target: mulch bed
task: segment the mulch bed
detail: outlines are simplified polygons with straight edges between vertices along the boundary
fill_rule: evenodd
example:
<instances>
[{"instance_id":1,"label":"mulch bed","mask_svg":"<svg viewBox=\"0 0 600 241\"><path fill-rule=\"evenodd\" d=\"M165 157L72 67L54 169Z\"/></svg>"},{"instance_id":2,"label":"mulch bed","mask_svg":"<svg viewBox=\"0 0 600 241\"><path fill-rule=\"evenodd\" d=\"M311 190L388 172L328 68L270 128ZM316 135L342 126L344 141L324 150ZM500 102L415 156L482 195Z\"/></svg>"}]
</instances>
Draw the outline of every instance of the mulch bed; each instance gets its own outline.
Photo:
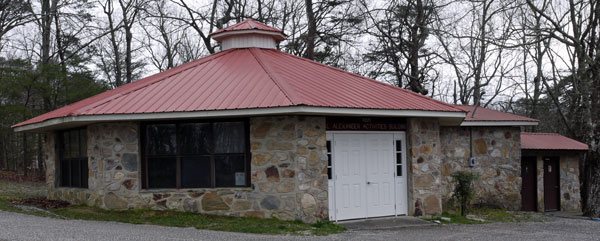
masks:
<instances>
[{"instance_id":1,"label":"mulch bed","mask_svg":"<svg viewBox=\"0 0 600 241\"><path fill-rule=\"evenodd\" d=\"M50 200L44 197L38 197L34 198L30 198L15 200L9 200L8 202L14 205L20 205L35 206L35 207L47 210L67 207L71 204L70 203L65 201L59 200Z\"/></svg>"}]
</instances>

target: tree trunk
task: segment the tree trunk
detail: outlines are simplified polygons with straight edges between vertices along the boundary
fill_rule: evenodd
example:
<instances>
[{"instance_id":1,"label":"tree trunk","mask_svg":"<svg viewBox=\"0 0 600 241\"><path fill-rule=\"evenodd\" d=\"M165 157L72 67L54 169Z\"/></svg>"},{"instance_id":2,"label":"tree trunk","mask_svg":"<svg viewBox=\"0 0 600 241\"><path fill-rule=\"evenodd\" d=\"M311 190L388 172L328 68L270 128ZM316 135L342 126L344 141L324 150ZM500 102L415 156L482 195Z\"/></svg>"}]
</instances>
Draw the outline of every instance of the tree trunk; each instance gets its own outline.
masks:
<instances>
[{"instance_id":1,"label":"tree trunk","mask_svg":"<svg viewBox=\"0 0 600 241\"><path fill-rule=\"evenodd\" d=\"M313 5L312 0L305 0L306 9L306 13L308 24L308 28L305 58L309 59L314 60L315 36L316 38L316 22L313 10Z\"/></svg>"},{"instance_id":2,"label":"tree trunk","mask_svg":"<svg viewBox=\"0 0 600 241\"><path fill-rule=\"evenodd\" d=\"M585 174L584 172L585 178L584 187L582 191L585 192L586 196L583 201L583 211L585 216L592 217L600 217L600 153L597 151L589 151L586 156L586 164L584 168Z\"/></svg>"},{"instance_id":3,"label":"tree trunk","mask_svg":"<svg viewBox=\"0 0 600 241\"><path fill-rule=\"evenodd\" d=\"M423 5L422 0L417 0L415 8L416 14L416 18L414 23L411 27L410 36L410 44L409 59L408 59L410 68L409 85L410 89L414 92L425 95L429 92L422 86L420 76L421 78L421 73L419 67L419 52L421 49L422 34L425 28L426 22L425 14L425 10Z\"/></svg>"}]
</instances>

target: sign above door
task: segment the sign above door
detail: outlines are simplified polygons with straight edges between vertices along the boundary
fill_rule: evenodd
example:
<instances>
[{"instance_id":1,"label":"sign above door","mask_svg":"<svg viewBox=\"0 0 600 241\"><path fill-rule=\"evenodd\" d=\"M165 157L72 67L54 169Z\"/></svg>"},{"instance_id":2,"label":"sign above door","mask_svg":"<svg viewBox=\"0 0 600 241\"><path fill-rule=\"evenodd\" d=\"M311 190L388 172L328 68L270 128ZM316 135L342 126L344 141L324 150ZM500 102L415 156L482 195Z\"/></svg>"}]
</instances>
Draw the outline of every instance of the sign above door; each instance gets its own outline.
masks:
<instances>
[{"instance_id":1,"label":"sign above door","mask_svg":"<svg viewBox=\"0 0 600 241\"><path fill-rule=\"evenodd\" d=\"M391 118L369 117L328 117L326 120L326 129L330 131L340 131L344 130L351 131L406 131L406 120L403 118Z\"/></svg>"}]
</instances>

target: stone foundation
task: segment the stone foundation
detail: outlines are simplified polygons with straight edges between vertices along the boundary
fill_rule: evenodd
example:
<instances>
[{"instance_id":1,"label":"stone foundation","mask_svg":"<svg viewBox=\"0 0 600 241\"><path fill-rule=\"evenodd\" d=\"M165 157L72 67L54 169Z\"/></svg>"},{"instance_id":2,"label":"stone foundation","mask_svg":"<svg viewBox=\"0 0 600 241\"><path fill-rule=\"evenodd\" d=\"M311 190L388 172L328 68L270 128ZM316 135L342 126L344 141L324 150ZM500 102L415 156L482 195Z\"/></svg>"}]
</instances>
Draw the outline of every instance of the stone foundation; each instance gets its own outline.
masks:
<instances>
[{"instance_id":1,"label":"stone foundation","mask_svg":"<svg viewBox=\"0 0 600 241\"><path fill-rule=\"evenodd\" d=\"M88 189L57 187L55 173L55 133L49 133L46 145L47 183L49 187L49 198L69 201L73 203L90 205L108 209L130 209L147 208L161 210L165 209L222 215L276 218L287 220L298 219L308 222L314 222L328 217L327 172L327 161L324 117L283 116L279 117L259 117L250 119L250 141L252 157L251 174L251 188L218 188L147 190L141 188L141 162L139 136L139 123L102 123L88 126L88 164L89 170Z\"/></svg>"},{"instance_id":2,"label":"stone foundation","mask_svg":"<svg viewBox=\"0 0 600 241\"><path fill-rule=\"evenodd\" d=\"M520 147L520 127L472 127L473 153L476 163L474 167L470 168L468 162L471 150L469 127L442 127L440 132L442 145L442 191L444 203L449 202L453 190L451 174L458 171L468 171L478 174L480 178L475 184L476 192L476 203L483 205L502 208L510 210L520 210L521 204L521 179L520 160L521 156Z\"/></svg>"}]
</instances>

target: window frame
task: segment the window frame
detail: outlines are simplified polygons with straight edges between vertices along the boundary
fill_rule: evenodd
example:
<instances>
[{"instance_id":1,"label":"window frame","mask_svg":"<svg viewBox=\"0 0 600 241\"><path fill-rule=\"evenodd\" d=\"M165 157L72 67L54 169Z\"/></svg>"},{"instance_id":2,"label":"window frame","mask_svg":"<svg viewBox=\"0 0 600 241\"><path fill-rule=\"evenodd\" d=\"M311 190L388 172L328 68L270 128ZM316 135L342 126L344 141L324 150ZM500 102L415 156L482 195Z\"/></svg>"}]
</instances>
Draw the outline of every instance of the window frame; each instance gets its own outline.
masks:
<instances>
[{"instance_id":1,"label":"window frame","mask_svg":"<svg viewBox=\"0 0 600 241\"><path fill-rule=\"evenodd\" d=\"M56 132L56 143L55 147L57 159L58 168L57 168L59 175L57 175L57 187L62 188L74 188L89 189L89 167L88 163L89 159L87 151L88 143L88 139L87 126L61 130ZM78 143L77 147L79 156L66 158L64 154L65 150L65 142L64 133L71 133L75 131L78 133ZM73 162L78 162L79 170L80 185L76 186L73 185ZM63 166L65 162L69 162L68 169L69 170L68 177L69 181L68 185L62 182L65 174L63 171ZM81 132L85 131L85 149L82 150ZM83 172L84 167L80 164L85 164L86 171Z\"/></svg>"},{"instance_id":2,"label":"window frame","mask_svg":"<svg viewBox=\"0 0 600 241\"><path fill-rule=\"evenodd\" d=\"M394 137L394 150L395 160L394 167L395 177L403 177L404 175L404 169L406 168L404 164L403 156L406 155L404 150L404 146L405 144L403 139L401 138L397 138L395 134ZM398 172L398 167L400 167L400 172ZM398 143L400 143L400 146L398 146ZM398 159L398 158L400 154L400 159Z\"/></svg>"},{"instance_id":3,"label":"window frame","mask_svg":"<svg viewBox=\"0 0 600 241\"><path fill-rule=\"evenodd\" d=\"M333 178L333 158L332 160L333 152L333 141L330 139L326 139L326 147L327 151L328 163L327 168L328 180L332 180Z\"/></svg>"},{"instance_id":4,"label":"window frame","mask_svg":"<svg viewBox=\"0 0 600 241\"><path fill-rule=\"evenodd\" d=\"M251 169L250 127L248 118L232 118L230 119L213 119L191 120L152 121L141 122L140 129L141 173L142 189L147 190L162 190L197 189L235 188L244 188L251 187L251 176L250 178ZM244 156L245 185L241 186L217 186L216 181L216 172L215 157L222 154L215 153L214 134L212 131L213 124L221 122L242 122L244 127L244 153L226 154L225 155L240 155ZM210 153L207 154L210 156L210 166L211 182L209 187L182 187L182 173L181 169L182 157L192 157L203 156L198 154L183 154L181 150L182 146L178 144L179 138L177 135L180 125L189 124L202 124L207 123L211 125L211 134ZM161 124L174 124L176 127L176 154L172 155L162 155L166 156L176 157L176 183L175 187L163 188L149 188L148 158L153 156L147 151L147 126L152 125L159 125Z\"/></svg>"}]
</instances>

